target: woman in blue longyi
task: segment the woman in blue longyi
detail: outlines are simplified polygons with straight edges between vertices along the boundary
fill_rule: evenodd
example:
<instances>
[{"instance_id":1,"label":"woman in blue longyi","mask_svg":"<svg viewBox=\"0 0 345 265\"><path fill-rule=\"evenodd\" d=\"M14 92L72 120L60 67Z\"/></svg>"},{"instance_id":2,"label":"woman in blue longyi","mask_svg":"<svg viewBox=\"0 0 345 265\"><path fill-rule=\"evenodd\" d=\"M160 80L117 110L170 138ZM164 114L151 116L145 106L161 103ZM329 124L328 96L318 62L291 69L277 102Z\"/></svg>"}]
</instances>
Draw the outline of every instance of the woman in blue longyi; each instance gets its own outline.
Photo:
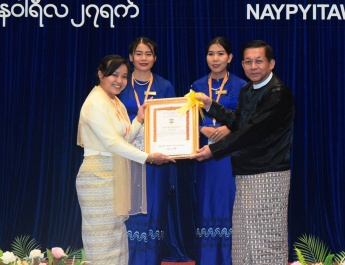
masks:
<instances>
[{"instance_id":1,"label":"woman in blue longyi","mask_svg":"<svg viewBox=\"0 0 345 265\"><path fill-rule=\"evenodd\" d=\"M196 228L197 242L196 261L198 265L227 265L231 264L231 252L232 212L235 195L235 180L232 174L232 170L229 155L219 160L211 159L201 162L196 162L196 187L197 223ZM231 44L224 37L217 37L208 43L206 59L211 72L193 83L191 88L197 92L202 92L223 105L228 109L235 110L240 89L247 82L228 71L228 67L233 57ZM219 123L206 115L204 120L200 125L200 147L219 140L231 132L226 126Z\"/></svg>"},{"instance_id":2,"label":"woman in blue longyi","mask_svg":"<svg viewBox=\"0 0 345 265\"><path fill-rule=\"evenodd\" d=\"M148 164L146 167L147 179L146 185L147 189L147 215L143 215L131 216L126 223L128 233L129 245L129 265L160 265L162 256L162 242L164 238L167 222L167 217L168 199L170 187L170 181L176 172L172 165L156 166ZM129 81L126 87L119 96L121 100L126 107L131 120L134 119L140 105L144 103L146 99L168 98L175 97L175 92L171 83L153 72L151 70L156 60L157 52L157 47L155 42L146 37L139 37L129 45L129 57L134 69L132 73L129 77ZM144 145L144 131L143 129L135 140L133 144L143 151Z\"/></svg>"}]
</instances>

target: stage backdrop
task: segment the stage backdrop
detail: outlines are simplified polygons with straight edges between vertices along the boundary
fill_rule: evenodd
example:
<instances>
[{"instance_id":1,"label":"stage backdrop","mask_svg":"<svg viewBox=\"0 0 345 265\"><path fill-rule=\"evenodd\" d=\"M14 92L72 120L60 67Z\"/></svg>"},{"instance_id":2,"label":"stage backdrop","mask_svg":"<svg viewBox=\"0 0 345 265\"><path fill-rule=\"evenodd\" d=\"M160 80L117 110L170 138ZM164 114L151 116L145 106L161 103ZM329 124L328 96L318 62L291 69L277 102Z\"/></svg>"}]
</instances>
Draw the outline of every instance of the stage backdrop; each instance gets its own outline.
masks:
<instances>
[{"instance_id":1,"label":"stage backdrop","mask_svg":"<svg viewBox=\"0 0 345 265\"><path fill-rule=\"evenodd\" d=\"M179 97L185 95L193 81L208 73L205 48L209 40L217 36L225 36L233 43L234 59L231 66L233 73L245 78L241 65L241 46L252 39L262 39L270 43L276 53L276 66L274 71L292 90L296 101L289 222L290 247L303 234L318 235L335 253L345 249L345 176L344 172L345 150L344 134L345 128L345 69L344 65L345 19L344 2L335 0L289 1L287 5L280 1L226 0L132 0L97 1L77 0L70 1L36 0L0 0L0 71L2 76L0 110L0 177L0 248L7 251L15 236L30 235L38 240L43 247L81 247L81 219L75 188L75 178L82 159L82 149L76 146L77 124L81 105L95 83L96 68L101 58L108 54L119 54L127 57L127 46L134 38L144 35L157 41L159 51L154 71L172 82ZM173 220L181 230L167 235L176 252L167 254L171 259L186 260L193 257L194 231L190 229L192 214L177 203L176 215L181 217Z\"/></svg>"}]
</instances>

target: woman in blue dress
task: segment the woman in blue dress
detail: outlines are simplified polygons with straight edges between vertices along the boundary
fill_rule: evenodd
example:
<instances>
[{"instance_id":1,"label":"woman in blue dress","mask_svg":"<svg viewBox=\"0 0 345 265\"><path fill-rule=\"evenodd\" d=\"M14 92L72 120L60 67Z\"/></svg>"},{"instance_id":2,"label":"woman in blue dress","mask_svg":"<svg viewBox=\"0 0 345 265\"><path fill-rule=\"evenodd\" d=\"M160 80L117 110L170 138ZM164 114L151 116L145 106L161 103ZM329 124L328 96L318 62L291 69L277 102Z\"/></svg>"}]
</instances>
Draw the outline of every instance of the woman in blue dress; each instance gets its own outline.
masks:
<instances>
[{"instance_id":1,"label":"woman in blue dress","mask_svg":"<svg viewBox=\"0 0 345 265\"><path fill-rule=\"evenodd\" d=\"M127 220L126 225L128 233L129 245L129 265L141 265L145 264L154 265L160 265L162 256L162 241L164 237L167 224L167 215L168 201L170 186L170 178L173 178L174 171L171 165L158 166L146 164L147 211L147 214L132 216ZM126 87L119 96L120 99L126 107L131 120L135 117L138 111L138 107L144 103L146 99L168 98L175 97L175 92L171 83L153 72L151 70L156 60L157 52L157 47L155 42L146 37L139 37L129 45L129 58L133 65L133 72L129 77L129 81ZM135 146L142 150L144 149L144 131L143 129L134 142Z\"/></svg>"},{"instance_id":2,"label":"woman in blue dress","mask_svg":"<svg viewBox=\"0 0 345 265\"><path fill-rule=\"evenodd\" d=\"M197 221L196 230L197 242L196 261L198 265L227 265L231 264L231 252L232 214L233 206L235 195L235 182L232 172L230 157L226 156L220 160L211 159L206 161L196 163L196 189ZM211 72L193 83L191 88L197 92L202 92L209 96L214 100L222 104L228 109L235 110L240 89L246 82L229 71L228 67L233 57L231 44L224 37L217 37L208 44L206 59ZM226 126L219 123L206 115L205 120L200 123L200 147L219 140L231 132Z\"/></svg>"}]
</instances>

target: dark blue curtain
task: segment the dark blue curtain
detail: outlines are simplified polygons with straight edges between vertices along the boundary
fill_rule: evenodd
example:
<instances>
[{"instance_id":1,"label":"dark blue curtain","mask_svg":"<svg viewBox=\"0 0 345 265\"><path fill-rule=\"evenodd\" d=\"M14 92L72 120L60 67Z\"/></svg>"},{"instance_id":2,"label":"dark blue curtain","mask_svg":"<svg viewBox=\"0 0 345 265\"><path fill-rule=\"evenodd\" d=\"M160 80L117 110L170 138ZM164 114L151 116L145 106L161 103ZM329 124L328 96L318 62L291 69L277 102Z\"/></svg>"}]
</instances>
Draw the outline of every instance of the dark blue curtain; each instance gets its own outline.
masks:
<instances>
[{"instance_id":1,"label":"dark blue curtain","mask_svg":"<svg viewBox=\"0 0 345 265\"><path fill-rule=\"evenodd\" d=\"M327 20L327 15L332 4L341 9L342 1L289 1L293 5L326 4L324 20L321 9L317 9L317 18L313 19L311 11L305 20L300 12L287 18L284 8L278 20L275 12L260 19L247 18L248 3L255 8L257 2L250 0L205 0L201 1L189 0L143 0L133 1L140 11L136 18L124 17L114 17L115 28L110 27L110 19L100 18L94 23L95 9L90 10L91 18L86 17L83 25L77 28L71 24L71 19L80 24L82 6L109 4L114 7L118 4L128 5L127 1L54 1L45 0L40 2L41 7L54 3L63 14L62 3L69 7L69 14L65 17L43 17L41 28L39 18L28 15L6 17L6 12L0 9L0 69L3 77L0 92L0 146L0 248L7 251L15 236L28 234L37 239L43 247L66 246L81 247L80 212L75 190L75 178L82 159L82 149L76 146L76 135L79 111L86 96L94 85L97 64L102 57L111 53L127 56L127 45L135 38L144 34L157 41L159 52L154 71L172 82L179 97L185 95L193 81L208 73L205 57L205 48L209 40L217 36L224 36L232 42L234 51L232 70L236 75L245 78L241 65L241 45L253 39L262 39L270 43L276 53L276 66L274 71L293 91L296 103L296 113L292 159L292 174L289 223L290 246L304 233L317 235L335 252L345 250L345 201L342 197L345 189L344 177L345 125L344 60L345 22L342 13ZM193 217L192 210L193 192L185 187L192 188L191 179L180 177L173 195L171 208L172 222L167 238L170 245L169 259L182 260L193 258ZM31 5L31 1L2 0L11 9L14 4ZM261 13L266 6L281 6L280 1L260 1ZM189 166L181 161L181 175L190 175ZM12 10L18 15L21 10L18 6Z\"/></svg>"}]
</instances>

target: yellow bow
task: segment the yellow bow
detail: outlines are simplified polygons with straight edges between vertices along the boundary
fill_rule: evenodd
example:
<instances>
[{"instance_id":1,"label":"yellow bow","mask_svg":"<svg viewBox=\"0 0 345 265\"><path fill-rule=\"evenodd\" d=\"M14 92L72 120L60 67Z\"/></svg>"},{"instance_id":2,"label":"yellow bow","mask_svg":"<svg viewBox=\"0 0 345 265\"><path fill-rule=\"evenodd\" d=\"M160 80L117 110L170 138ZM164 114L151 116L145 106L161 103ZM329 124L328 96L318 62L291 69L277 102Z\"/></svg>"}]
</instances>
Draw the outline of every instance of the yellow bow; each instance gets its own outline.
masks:
<instances>
[{"instance_id":1,"label":"yellow bow","mask_svg":"<svg viewBox=\"0 0 345 265\"><path fill-rule=\"evenodd\" d=\"M202 93L200 92L196 92L192 90L190 90L190 92L183 97L188 97L188 102L179 109L177 110L182 114L184 114L195 105L197 105L197 107L199 110L200 115L203 121L205 119L204 116L202 109L202 108L204 105L203 101L195 99L196 96L201 96Z\"/></svg>"}]
</instances>

